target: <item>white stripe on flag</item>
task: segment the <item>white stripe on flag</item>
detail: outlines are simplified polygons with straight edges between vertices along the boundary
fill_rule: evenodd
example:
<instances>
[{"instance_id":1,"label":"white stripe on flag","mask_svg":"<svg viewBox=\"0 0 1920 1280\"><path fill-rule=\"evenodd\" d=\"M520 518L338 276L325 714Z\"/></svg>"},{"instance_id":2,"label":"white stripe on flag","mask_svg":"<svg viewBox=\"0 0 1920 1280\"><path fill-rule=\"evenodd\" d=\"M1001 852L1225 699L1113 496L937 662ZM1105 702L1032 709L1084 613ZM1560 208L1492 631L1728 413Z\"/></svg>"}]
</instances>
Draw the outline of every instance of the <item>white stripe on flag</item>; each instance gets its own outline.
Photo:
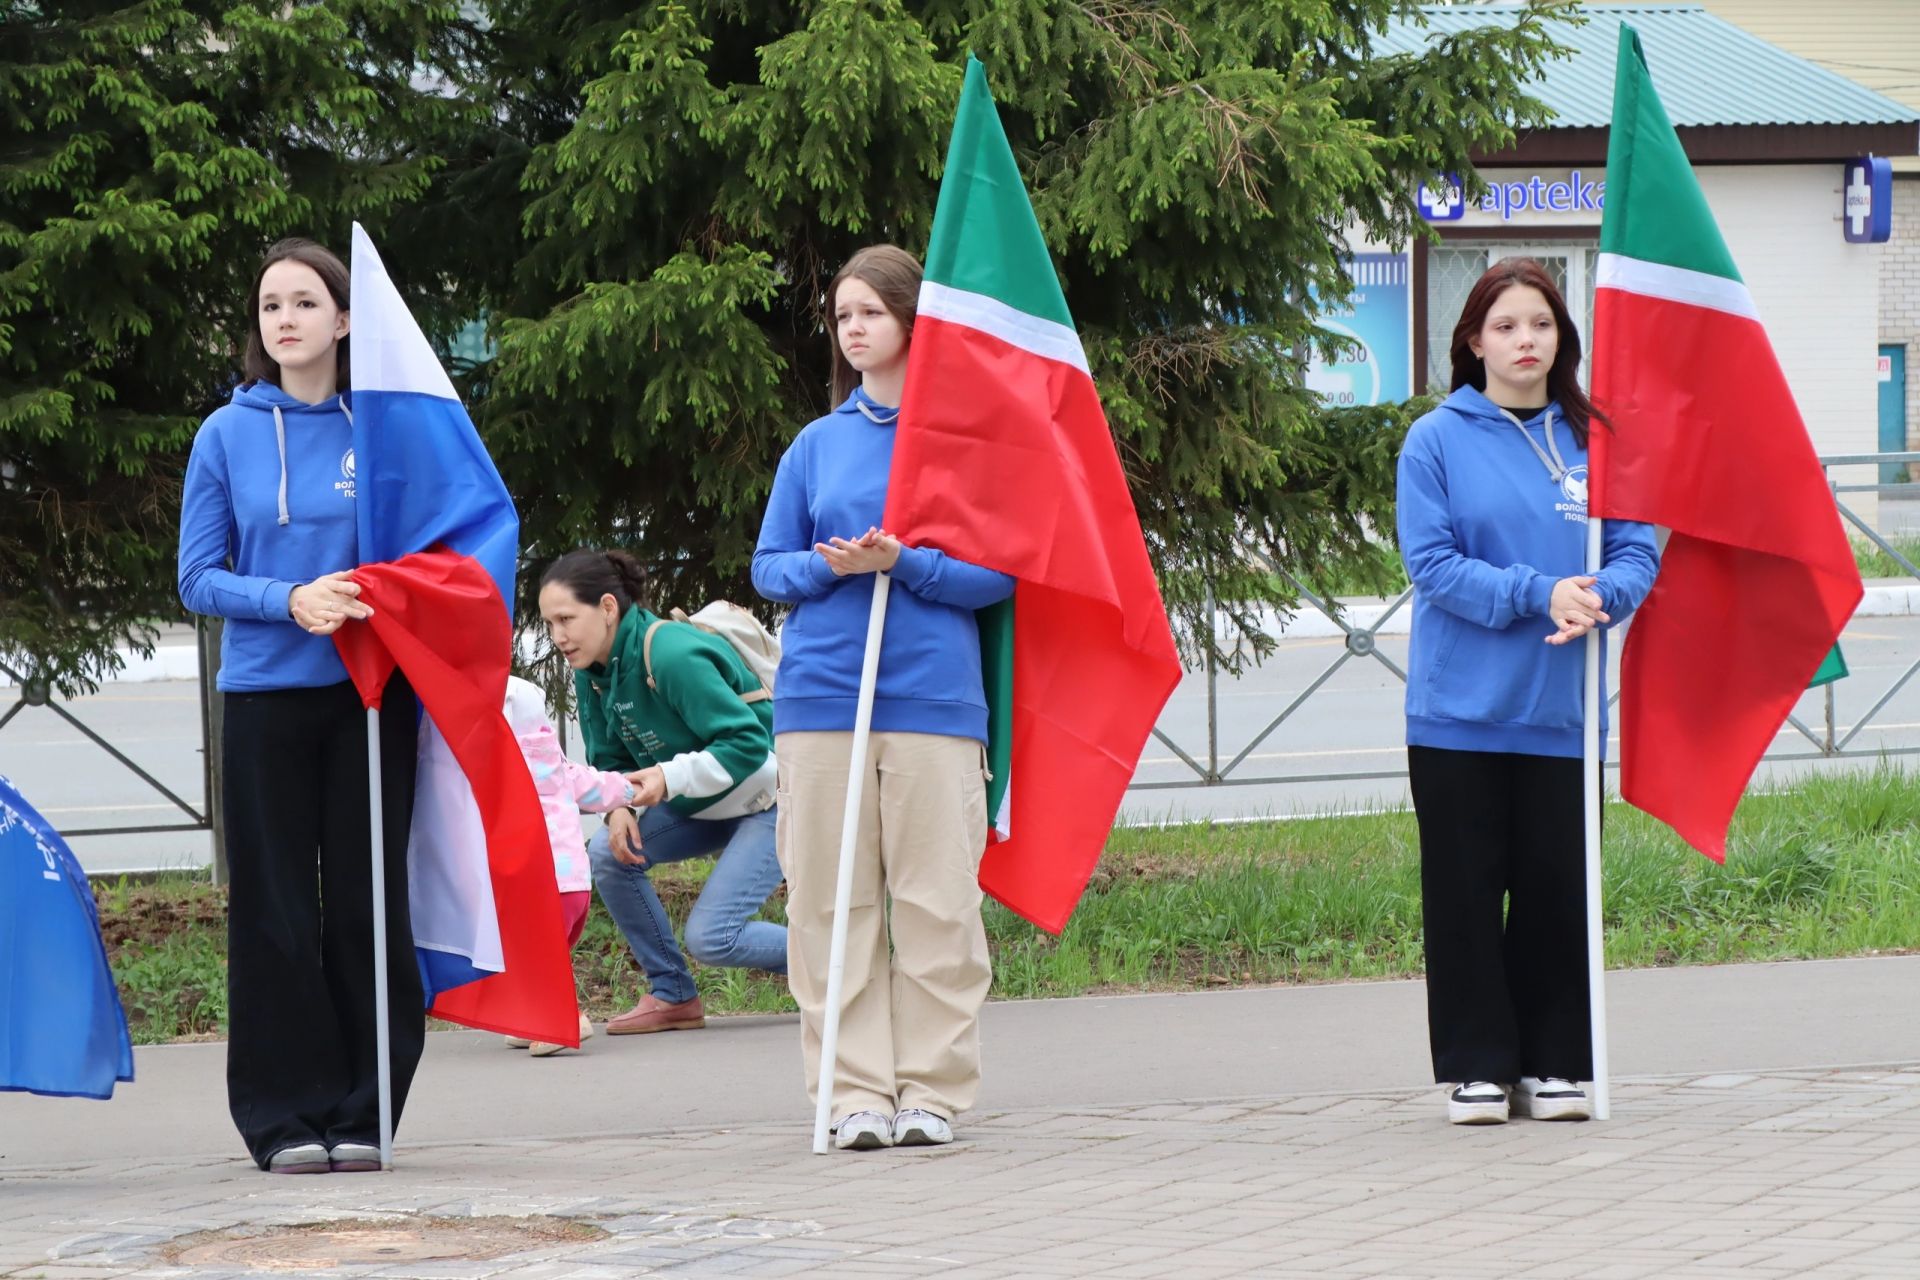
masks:
<instances>
[{"instance_id":1,"label":"white stripe on flag","mask_svg":"<svg viewBox=\"0 0 1920 1280\"><path fill-rule=\"evenodd\" d=\"M1742 282L1711 274L1603 252L1598 258L1596 286L1708 308L1758 321L1760 317L1747 287Z\"/></svg>"},{"instance_id":2,"label":"white stripe on flag","mask_svg":"<svg viewBox=\"0 0 1920 1280\"><path fill-rule=\"evenodd\" d=\"M409 899L415 946L466 957L476 969L491 973L504 972L505 964L487 854L486 835L468 778L430 717L422 716L419 744L416 793L409 839Z\"/></svg>"},{"instance_id":3,"label":"white stripe on flag","mask_svg":"<svg viewBox=\"0 0 1920 1280\"><path fill-rule=\"evenodd\" d=\"M352 233L352 384L355 390L419 393L457 401L458 397L449 378L399 294L364 229L355 222Z\"/></svg>"},{"instance_id":4,"label":"white stripe on flag","mask_svg":"<svg viewBox=\"0 0 1920 1280\"><path fill-rule=\"evenodd\" d=\"M987 295L958 289L924 280L918 300L918 314L972 327L1037 356L1069 365L1085 373L1090 373L1082 345L1075 329L1019 310Z\"/></svg>"},{"instance_id":5,"label":"white stripe on flag","mask_svg":"<svg viewBox=\"0 0 1920 1280\"><path fill-rule=\"evenodd\" d=\"M995 833L1000 840L1010 839L1011 781L1011 772L1009 772L1008 782L1002 796L999 808L990 818Z\"/></svg>"}]
</instances>

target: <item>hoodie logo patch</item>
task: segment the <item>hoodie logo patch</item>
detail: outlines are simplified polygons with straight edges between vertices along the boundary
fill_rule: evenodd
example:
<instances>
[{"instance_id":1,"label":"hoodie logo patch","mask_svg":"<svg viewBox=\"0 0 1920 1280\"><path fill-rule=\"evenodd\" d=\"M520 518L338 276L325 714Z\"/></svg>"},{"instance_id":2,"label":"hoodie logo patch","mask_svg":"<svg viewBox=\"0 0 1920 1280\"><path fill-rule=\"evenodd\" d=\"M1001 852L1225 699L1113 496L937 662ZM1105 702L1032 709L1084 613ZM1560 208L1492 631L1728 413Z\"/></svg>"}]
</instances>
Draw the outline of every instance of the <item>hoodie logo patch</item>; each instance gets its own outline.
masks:
<instances>
[{"instance_id":1,"label":"hoodie logo patch","mask_svg":"<svg viewBox=\"0 0 1920 1280\"><path fill-rule=\"evenodd\" d=\"M334 483L334 488L350 499L355 498L355 458L353 450L349 448L343 456L340 465L343 480Z\"/></svg>"},{"instance_id":2,"label":"hoodie logo patch","mask_svg":"<svg viewBox=\"0 0 1920 1280\"><path fill-rule=\"evenodd\" d=\"M1556 504L1556 509L1562 512L1565 520L1583 523L1587 520L1589 470L1587 465L1581 464L1570 468L1560 481L1560 487L1565 501Z\"/></svg>"}]
</instances>

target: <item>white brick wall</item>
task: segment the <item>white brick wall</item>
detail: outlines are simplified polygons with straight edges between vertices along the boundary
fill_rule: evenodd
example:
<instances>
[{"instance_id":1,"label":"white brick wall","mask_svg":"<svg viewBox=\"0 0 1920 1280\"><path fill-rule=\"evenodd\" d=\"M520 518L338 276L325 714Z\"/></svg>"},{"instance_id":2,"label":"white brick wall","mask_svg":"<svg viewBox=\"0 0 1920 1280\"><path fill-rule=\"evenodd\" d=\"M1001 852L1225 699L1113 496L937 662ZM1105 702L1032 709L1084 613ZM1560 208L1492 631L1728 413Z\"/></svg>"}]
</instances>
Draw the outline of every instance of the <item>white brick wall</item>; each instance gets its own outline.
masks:
<instances>
[{"instance_id":1,"label":"white brick wall","mask_svg":"<svg viewBox=\"0 0 1920 1280\"><path fill-rule=\"evenodd\" d=\"M1880 270L1885 247L1845 243L1839 218L1842 165L1836 164L1761 166L1701 166L1695 170L1734 259L1748 285L1818 452L1823 454L1873 452L1877 443L1877 393L1874 372L1879 333Z\"/></svg>"},{"instance_id":2,"label":"white brick wall","mask_svg":"<svg viewBox=\"0 0 1920 1280\"><path fill-rule=\"evenodd\" d=\"M1882 248L1879 325L1879 342L1906 345L1908 449L1920 449L1920 369L1915 366L1920 363L1920 175L1897 174L1894 183L1894 214L1891 240Z\"/></svg>"},{"instance_id":3,"label":"white brick wall","mask_svg":"<svg viewBox=\"0 0 1920 1280\"><path fill-rule=\"evenodd\" d=\"M1835 162L1805 165L1698 167L1695 171L1755 302L1818 454L1865 453L1877 450L1878 422L1876 363L1880 318L1880 273L1886 246L1847 243L1840 223L1842 164ZM1874 494L1852 494L1847 505L1869 524L1878 524L1880 504ZM1838 469L1830 474L1839 483L1871 483L1877 478L1870 467Z\"/></svg>"}]
</instances>

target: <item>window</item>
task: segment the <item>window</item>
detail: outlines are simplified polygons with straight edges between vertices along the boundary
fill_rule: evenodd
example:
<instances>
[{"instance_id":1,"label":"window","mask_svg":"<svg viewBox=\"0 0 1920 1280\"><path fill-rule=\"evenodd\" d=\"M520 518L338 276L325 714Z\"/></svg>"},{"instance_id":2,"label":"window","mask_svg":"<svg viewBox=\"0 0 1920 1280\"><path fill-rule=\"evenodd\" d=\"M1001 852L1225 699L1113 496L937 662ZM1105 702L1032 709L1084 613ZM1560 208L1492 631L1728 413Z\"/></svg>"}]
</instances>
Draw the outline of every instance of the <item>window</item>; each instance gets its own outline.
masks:
<instances>
[{"instance_id":1,"label":"window","mask_svg":"<svg viewBox=\"0 0 1920 1280\"><path fill-rule=\"evenodd\" d=\"M1584 347L1590 347L1598 242L1562 241L1537 242L1456 242L1431 247L1427 255L1426 371L1428 392L1443 395L1451 383L1450 349L1453 331L1474 283L1494 263L1506 257L1531 257L1540 262L1566 297Z\"/></svg>"}]
</instances>

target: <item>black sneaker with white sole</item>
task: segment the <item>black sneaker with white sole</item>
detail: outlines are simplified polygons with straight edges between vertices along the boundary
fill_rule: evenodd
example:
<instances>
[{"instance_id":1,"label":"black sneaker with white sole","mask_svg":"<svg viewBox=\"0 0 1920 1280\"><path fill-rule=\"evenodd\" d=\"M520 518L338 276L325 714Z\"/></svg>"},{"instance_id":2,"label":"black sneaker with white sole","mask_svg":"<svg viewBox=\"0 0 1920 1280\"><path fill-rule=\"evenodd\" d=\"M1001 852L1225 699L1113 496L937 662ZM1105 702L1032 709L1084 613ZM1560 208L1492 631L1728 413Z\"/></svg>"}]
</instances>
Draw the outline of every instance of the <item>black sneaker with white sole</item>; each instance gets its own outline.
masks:
<instances>
[{"instance_id":1,"label":"black sneaker with white sole","mask_svg":"<svg viewBox=\"0 0 1920 1280\"><path fill-rule=\"evenodd\" d=\"M1509 1097L1507 1087L1496 1083L1482 1081L1462 1083L1451 1092L1448 1099L1448 1117L1450 1122L1457 1125L1488 1125L1506 1123L1509 1115Z\"/></svg>"},{"instance_id":2,"label":"black sneaker with white sole","mask_svg":"<svg viewBox=\"0 0 1920 1280\"><path fill-rule=\"evenodd\" d=\"M1583 1121L1591 1118L1592 1111L1586 1092L1575 1082L1561 1078L1523 1077L1512 1093L1511 1110L1515 1116L1545 1121Z\"/></svg>"}]
</instances>

